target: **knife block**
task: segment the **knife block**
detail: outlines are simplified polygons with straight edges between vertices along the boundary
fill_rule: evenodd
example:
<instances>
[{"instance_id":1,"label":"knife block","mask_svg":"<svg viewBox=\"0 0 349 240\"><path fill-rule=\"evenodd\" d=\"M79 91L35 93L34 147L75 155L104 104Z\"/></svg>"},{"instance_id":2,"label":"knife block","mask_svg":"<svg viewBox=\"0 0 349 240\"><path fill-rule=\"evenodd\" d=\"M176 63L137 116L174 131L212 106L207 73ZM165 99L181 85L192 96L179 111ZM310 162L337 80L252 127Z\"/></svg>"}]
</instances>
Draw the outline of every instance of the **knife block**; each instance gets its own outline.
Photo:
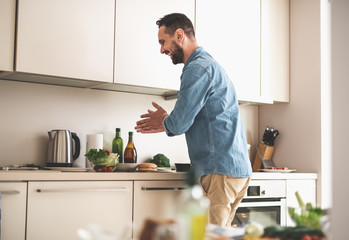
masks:
<instances>
[{"instance_id":1,"label":"knife block","mask_svg":"<svg viewBox=\"0 0 349 240\"><path fill-rule=\"evenodd\" d=\"M262 164L264 160L271 160L273 155L274 150L274 146L268 146L264 144L259 144L259 149L260 155L257 151L253 164L252 168L253 172L257 172L262 168ZM262 157L262 159L260 158ZM261 154L261 157L260 156Z\"/></svg>"}]
</instances>

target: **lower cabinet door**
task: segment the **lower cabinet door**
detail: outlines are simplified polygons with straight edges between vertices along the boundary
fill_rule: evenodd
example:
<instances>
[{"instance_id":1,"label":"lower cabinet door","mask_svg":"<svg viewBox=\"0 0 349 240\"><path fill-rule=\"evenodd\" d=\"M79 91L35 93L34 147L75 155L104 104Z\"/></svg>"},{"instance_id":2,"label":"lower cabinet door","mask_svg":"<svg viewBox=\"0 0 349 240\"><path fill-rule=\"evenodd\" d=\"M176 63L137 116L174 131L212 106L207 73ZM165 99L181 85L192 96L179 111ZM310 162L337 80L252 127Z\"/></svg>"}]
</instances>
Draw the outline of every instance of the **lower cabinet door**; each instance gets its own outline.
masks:
<instances>
[{"instance_id":1,"label":"lower cabinet door","mask_svg":"<svg viewBox=\"0 0 349 240\"><path fill-rule=\"evenodd\" d=\"M299 204L295 194L297 191L305 204L310 203L314 206L316 206L317 202L316 201L316 180L312 179L303 180L293 179L291 180L287 180L287 197L286 195L287 203L287 208L292 207L299 208ZM290 217L287 210L287 217L286 222L287 226L295 226L295 224L291 218Z\"/></svg>"},{"instance_id":2,"label":"lower cabinet door","mask_svg":"<svg viewBox=\"0 0 349 240\"><path fill-rule=\"evenodd\" d=\"M1 211L1 215L0 219L1 229L0 233L1 233L0 239L7 240L25 240L25 223L26 205L27 187L27 183L23 183L15 182L17 183L7 182L0 183L1 201L0 207Z\"/></svg>"},{"instance_id":3,"label":"lower cabinet door","mask_svg":"<svg viewBox=\"0 0 349 240\"><path fill-rule=\"evenodd\" d=\"M90 224L95 224L106 230L110 231L116 234L121 234L126 233L123 239L131 239L132 235L132 181L79 181L66 182L29 182L28 191L27 233L27 240L63 240L61 239L78 240L82 239L77 235L77 230L81 228L85 228Z\"/></svg>"},{"instance_id":4,"label":"lower cabinet door","mask_svg":"<svg viewBox=\"0 0 349 240\"><path fill-rule=\"evenodd\" d=\"M182 189L186 186L184 181L134 181L134 221L133 236L137 239L145 221L145 220L149 218L158 220L171 219L175 219L176 211L177 206L178 208L178 198L180 194Z\"/></svg>"}]
</instances>

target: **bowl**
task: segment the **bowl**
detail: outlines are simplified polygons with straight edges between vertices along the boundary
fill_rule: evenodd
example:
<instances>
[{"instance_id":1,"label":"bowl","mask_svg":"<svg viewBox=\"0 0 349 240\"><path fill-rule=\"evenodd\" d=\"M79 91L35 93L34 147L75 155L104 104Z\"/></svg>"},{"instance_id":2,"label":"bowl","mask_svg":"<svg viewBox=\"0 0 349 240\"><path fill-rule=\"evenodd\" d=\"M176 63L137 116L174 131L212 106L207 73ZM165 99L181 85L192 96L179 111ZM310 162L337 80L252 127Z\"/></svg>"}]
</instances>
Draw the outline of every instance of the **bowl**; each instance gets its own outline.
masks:
<instances>
[{"instance_id":1,"label":"bowl","mask_svg":"<svg viewBox=\"0 0 349 240\"><path fill-rule=\"evenodd\" d=\"M119 155L114 153L109 153L111 154L104 158L98 158L94 161L89 161L90 166L97 172L113 172L118 164L119 159Z\"/></svg>"},{"instance_id":2,"label":"bowl","mask_svg":"<svg viewBox=\"0 0 349 240\"><path fill-rule=\"evenodd\" d=\"M126 172L135 171L138 166L138 164L136 163L118 163L116 166L115 171L120 172Z\"/></svg>"},{"instance_id":3,"label":"bowl","mask_svg":"<svg viewBox=\"0 0 349 240\"><path fill-rule=\"evenodd\" d=\"M96 166L91 163L90 163L92 168L97 172L113 172L115 170L116 166L117 165L113 166L99 165L97 166L96 164Z\"/></svg>"},{"instance_id":4,"label":"bowl","mask_svg":"<svg viewBox=\"0 0 349 240\"><path fill-rule=\"evenodd\" d=\"M191 166L191 164L189 163L175 163L176 171L179 172L188 172L190 170Z\"/></svg>"}]
</instances>

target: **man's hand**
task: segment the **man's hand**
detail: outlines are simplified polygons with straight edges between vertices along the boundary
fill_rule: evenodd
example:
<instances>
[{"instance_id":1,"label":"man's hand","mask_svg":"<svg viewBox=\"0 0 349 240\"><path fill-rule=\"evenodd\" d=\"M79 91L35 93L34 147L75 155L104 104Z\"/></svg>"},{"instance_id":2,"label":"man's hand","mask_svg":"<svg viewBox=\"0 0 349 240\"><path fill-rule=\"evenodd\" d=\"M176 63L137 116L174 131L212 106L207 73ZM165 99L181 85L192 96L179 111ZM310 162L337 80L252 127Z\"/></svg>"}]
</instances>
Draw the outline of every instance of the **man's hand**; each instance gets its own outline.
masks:
<instances>
[{"instance_id":1,"label":"man's hand","mask_svg":"<svg viewBox=\"0 0 349 240\"><path fill-rule=\"evenodd\" d=\"M163 122L164 118L168 115L167 113L161 106L154 102L152 102L152 105L157 109L156 111L148 110L148 113L141 115L142 120L137 121L136 124L135 130L138 132L145 133L156 133L165 131L164 127L163 126Z\"/></svg>"}]
</instances>

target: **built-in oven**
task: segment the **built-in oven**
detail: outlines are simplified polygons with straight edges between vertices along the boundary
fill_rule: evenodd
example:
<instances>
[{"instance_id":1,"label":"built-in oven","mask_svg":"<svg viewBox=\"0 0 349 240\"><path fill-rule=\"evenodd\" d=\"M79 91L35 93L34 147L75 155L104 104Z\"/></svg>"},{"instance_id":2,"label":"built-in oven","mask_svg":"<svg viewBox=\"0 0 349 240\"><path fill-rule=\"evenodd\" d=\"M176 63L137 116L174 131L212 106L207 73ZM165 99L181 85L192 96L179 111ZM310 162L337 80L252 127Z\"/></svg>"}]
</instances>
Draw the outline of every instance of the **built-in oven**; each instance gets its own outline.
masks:
<instances>
[{"instance_id":1,"label":"built-in oven","mask_svg":"<svg viewBox=\"0 0 349 240\"><path fill-rule=\"evenodd\" d=\"M285 181L279 180L252 180L246 194L244 197L237 210L233 221L231 226L239 226L250 221L251 222L257 222L265 226L278 225L285 226L286 224L287 209L286 204L286 185Z\"/></svg>"}]
</instances>

